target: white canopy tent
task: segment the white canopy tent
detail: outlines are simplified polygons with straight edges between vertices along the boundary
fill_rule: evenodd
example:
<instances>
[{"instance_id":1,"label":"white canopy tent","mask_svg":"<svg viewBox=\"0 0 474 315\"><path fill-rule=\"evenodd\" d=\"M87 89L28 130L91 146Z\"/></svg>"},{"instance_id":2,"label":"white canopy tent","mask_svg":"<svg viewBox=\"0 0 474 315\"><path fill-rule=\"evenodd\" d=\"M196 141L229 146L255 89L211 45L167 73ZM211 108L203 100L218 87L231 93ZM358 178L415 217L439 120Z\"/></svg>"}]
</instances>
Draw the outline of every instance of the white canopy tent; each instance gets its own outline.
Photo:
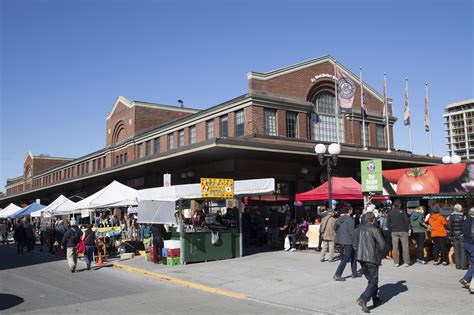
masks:
<instances>
[{"instance_id":1,"label":"white canopy tent","mask_svg":"<svg viewBox=\"0 0 474 315\"><path fill-rule=\"evenodd\" d=\"M99 191L88 197L76 203L72 209L74 212L81 211L83 217L87 216L89 209L114 207L138 206L138 195L137 190L120 183L114 180L113 182Z\"/></svg>"},{"instance_id":2,"label":"white canopy tent","mask_svg":"<svg viewBox=\"0 0 474 315\"><path fill-rule=\"evenodd\" d=\"M61 195L49 205L46 207L38 211L31 213L32 218L33 217L38 217L42 215L42 213L44 217L51 217L51 215L64 215L71 214L73 213L72 209L73 209L76 203L72 201L66 197L62 195Z\"/></svg>"},{"instance_id":3,"label":"white canopy tent","mask_svg":"<svg viewBox=\"0 0 474 315\"><path fill-rule=\"evenodd\" d=\"M8 206L3 209L0 213L0 218L6 218L13 214L14 214L22 209L22 208L12 203L11 202Z\"/></svg>"}]
</instances>

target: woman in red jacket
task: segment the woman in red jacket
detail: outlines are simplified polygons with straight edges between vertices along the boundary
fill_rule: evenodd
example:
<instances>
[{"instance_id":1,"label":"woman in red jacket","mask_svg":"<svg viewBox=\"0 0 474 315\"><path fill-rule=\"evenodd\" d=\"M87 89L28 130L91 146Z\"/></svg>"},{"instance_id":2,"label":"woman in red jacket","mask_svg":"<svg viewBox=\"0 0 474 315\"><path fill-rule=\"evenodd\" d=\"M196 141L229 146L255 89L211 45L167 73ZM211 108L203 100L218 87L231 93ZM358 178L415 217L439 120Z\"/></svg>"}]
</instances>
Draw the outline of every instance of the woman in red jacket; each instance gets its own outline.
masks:
<instances>
[{"instance_id":1,"label":"woman in red jacket","mask_svg":"<svg viewBox=\"0 0 474 315\"><path fill-rule=\"evenodd\" d=\"M442 263L444 266L448 265L447 240L447 233L445 228L448 223L446 219L441 215L439 213L439 208L433 208L432 213L429 219L429 224L431 228L431 235L434 245L433 249L433 253L434 265L438 265ZM439 254L441 250L441 259Z\"/></svg>"}]
</instances>

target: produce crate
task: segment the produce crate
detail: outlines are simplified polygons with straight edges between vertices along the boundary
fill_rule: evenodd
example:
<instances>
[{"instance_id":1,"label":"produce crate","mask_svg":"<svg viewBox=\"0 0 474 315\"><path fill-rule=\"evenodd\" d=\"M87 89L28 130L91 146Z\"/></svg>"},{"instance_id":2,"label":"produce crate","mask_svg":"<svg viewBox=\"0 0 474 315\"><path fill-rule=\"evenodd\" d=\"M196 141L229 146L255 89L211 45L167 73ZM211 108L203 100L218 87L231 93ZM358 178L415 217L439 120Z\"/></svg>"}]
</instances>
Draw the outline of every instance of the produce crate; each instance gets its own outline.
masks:
<instances>
[{"instance_id":1,"label":"produce crate","mask_svg":"<svg viewBox=\"0 0 474 315\"><path fill-rule=\"evenodd\" d=\"M167 249L166 248L162 248L162 258L167 257Z\"/></svg>"},{"instance_id":2,"label":"produce crate","mask_svg":"<svg viewBox=\"0 0 474 315\"><path fill-rule=\"evenodd\" d=\"M169 257L173 258L180 257L180 248L177 248L173 249L167 249L167 253L166 256Z\"/></svg>"},{"instance_id":3,"label":"produce crate","mask_svg":"<svg viewBox=\"0 0 474 315\"><path fill-rule=\"evenodd\" d=\"M173 258L167 257L166 262L167 260L167 266L171 266L180 265L180 257L177 257Z\"/></svg>"}]
</instances>

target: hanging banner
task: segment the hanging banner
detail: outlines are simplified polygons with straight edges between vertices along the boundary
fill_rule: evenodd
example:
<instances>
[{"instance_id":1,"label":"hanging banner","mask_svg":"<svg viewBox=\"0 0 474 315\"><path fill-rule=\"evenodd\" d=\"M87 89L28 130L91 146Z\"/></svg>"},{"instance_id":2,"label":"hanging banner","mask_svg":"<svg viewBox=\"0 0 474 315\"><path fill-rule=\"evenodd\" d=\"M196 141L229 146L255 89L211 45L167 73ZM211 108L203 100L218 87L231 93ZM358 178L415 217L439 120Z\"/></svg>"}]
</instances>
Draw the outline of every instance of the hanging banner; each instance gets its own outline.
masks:
<instances>
[{"instance_id":1,"label":"hanging banner","mask_svg":"<svg viewBox=\"0 0 474 315\"><path fill-rule=\"evenodd\" d=\"M382 162L380 159L376 159L378 160L361 161L361 170L362 188L362 192L371 193L381 193L383 190L382 164Z\"/></svg>"},{"instance_id":2,"label":"hanging banner","mask_svg":"<svg viewBox=\"0 0 474 315\"><path fill-rule=\"evenodd\" d=\"M202 198L233 198L234 194L234 183L233 179L211 178L201 178L201 186L200 184Z\"/></svg>"}]
</instances>

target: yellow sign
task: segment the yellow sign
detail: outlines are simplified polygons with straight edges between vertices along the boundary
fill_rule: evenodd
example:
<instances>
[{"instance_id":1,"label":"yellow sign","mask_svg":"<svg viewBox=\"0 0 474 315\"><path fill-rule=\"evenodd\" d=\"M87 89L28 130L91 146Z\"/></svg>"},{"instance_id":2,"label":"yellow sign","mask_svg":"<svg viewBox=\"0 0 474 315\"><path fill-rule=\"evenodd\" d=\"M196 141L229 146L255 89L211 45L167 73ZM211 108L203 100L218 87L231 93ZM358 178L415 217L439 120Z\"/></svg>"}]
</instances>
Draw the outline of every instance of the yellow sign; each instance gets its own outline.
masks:
<instances>
[{"instance_id":1,"label":"yellow sign","mask_svg":"<svg viewBox=\"0 0 474 315\"><path fill-rule=\"evenodd\" d=\"M233 179L211 178L201 178L201 194L202 198L233 198L234 186Z\"/></svg>"}]
</instances>

